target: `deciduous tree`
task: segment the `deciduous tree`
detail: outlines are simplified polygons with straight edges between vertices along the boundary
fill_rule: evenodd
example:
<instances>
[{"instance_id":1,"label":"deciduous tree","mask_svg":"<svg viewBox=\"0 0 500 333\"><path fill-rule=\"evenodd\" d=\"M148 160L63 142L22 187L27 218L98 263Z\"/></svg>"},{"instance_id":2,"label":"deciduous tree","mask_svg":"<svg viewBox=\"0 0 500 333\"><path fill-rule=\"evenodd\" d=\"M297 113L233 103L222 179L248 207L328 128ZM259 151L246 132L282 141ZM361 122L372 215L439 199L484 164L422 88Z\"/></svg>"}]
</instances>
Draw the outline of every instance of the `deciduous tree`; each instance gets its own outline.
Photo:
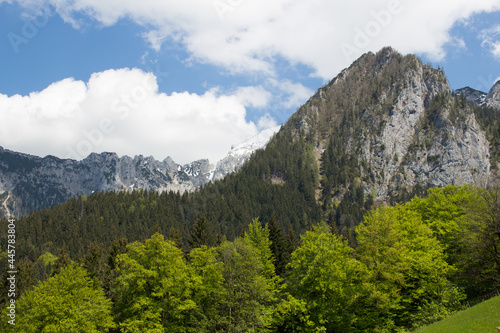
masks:
<instances>
[{"instance_id":1,"label":"deciduous tree","mask_svg":"<svg viewBox=\"0 0 500 333\"><path fill-rule=\"evenodd\" d=\"M71 332L92 333L106 332L115 327L111 311L111 303L105 296L103 291L100 287L98 280L89 278L88 273L79 265L73 263L62 268L58 274L39 284L29 291L16 302L16 326L8 325L4 328L6 332L15 332L36 333L40 332L63 333Z\"/></svg>"},{"instance_id":2,"label":"deciduous tree","mask_svg":"<svg viewBox=\"0 0 500 333\"><path fill-rule=\"evenodd\" d=\"M118 275L115 281L115 295L117 302L115 308L119 324L122 330L129 332L186 332L186 322L189 317L189 312L195 308L196 304L191 298L193 286L193 275L184 258L182 251L176 247L171 241L165 241L163 236L157 233L143 243L135 242L127 246L128 251L116 257Z\"/></svg>"}]
</instances>

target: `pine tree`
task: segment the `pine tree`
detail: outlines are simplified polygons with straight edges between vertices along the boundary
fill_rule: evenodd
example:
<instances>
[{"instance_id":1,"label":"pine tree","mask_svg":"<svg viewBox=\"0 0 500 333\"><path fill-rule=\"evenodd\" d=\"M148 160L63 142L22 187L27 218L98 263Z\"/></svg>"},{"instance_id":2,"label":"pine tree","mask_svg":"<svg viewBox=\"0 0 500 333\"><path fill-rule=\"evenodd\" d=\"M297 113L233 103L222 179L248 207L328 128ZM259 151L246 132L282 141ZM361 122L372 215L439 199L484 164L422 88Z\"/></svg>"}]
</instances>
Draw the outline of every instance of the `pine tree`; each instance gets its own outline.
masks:
<instances>
[{"instance_id":1,"label":"pine tree","mask_svg":"<svg viewBox=\"0 0 500 333\"><path fill-rule=\"evenodd\" d=\"M167 239L171 241L175 244L175 246L181 249L183 248L183 244L181 235L179 229L173 227L169 229Z\"/></svg>"},{"instance_id":2,"label":"pine tree","mask_svg":"<svg viewBox=\"0 0 500 333\"><path fill-rule=\"evenodd\" d=\"M189 244L192 249L197 248L203 245L209 246L213 246L213 236L211 230L210 224L205 215L200 215L194 224L193 229L190 235L189 240Z\"/></svg>"},{"instance_id":3,"label":"pine tree","mask_svg":"<svg viewBox=\"0 0 500 333\"><path fill-rule=\"evenodd\" d=\"M97 278L100 282L101 285L108 295L110 291L111 270L108 259L109 255L104 247L101 243L94 242L90 246L84 258L81 260L83 268L89 272L91 278Z\"/></svg>"},{"instance_id":4,"label":"pine tree","mask_svg":"<svg viewBox=\"0 0 500 333\"><path fill-rule=\"evenodd\" d=\"M108 263L111 270L114 270L116 266L115 262L116 258L119 254L126 253L127 251L127 245L128 243L126 238L121 238L113 241L113 242L109 248L109 252Z\"/></svg>"},{"instance_id":5,"label":"pine tree","mask_svg":"<svg viewBox=\"0 0 500 333\"><path fill-rule=\"evenodd\" d=\"M271 242L271 250L275 259L276 273L281 276L285 271L286 266L290 259L290 254L288 251L286 241L279 226L274 213L273 213L270 221L268 225L269 231L269 238Z\"/></svg>"}]
</instances>

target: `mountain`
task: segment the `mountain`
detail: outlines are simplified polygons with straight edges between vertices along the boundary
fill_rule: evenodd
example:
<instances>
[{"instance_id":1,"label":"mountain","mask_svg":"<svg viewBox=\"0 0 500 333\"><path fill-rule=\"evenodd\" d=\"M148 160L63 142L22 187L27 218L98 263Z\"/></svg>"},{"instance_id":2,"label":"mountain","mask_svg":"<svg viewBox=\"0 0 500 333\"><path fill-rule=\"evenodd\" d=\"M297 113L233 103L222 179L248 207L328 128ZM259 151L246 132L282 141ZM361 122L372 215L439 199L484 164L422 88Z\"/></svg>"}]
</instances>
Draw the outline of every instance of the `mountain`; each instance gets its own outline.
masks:
<instances>
[{"instance_id":1,"label":"mountain","mask_svg":"<svg viewBox=\"0 0 500 333\"><path fill-rule=\"evenodd\" d=\"M253 152L259 149L263 149L275 133L278 132L281 126L277 126L262 131L253 137L238 145L232 146L226 157L219 161L216 166L214 172L213 179L216 180L222 179L226 175L239 170L246 160L251 157Z\"/></svg>"},{"instance_id":2,"label":"mountain","mask_svg":"<svg viewBox=\"0 0 500 333\"><path fill-rule=\"evenodd\" d=\"M486 104L491 107L498 109L500 109L500 81L499 79L490 90L487 95L486 98Z\"/></svg>"},{"instance_id":3,"label":"mountain","mask_svg":"<svg viewBox=\"0 0 500 333\"><path fill-rule=\"evenodd\" d=\"M461 88L454 91L455 95L460 96L465 96L466 100L477 105L481 106L485 105L496 109L500 109L500 81L499 79L487 93L467 87Z\"/></svg>"},{"instance_id":4,"label":"mountain","mask_svg":"<svg viewBox=\"0 0 500 333\"><path fill-rule=\"evenodd\" d=\"M344 193L357 183L361 185L365 194L372 193L376 199L383 200L398 198L414 191L415 187L427 187L469 183L481 186L487 184L490 176L490 160L489 143L484 132L476 119L473 107L452 95L444 72L426 65L413 55L402 56L391 48L386 48L375 54L367 53L315 94L290 120L297 132L310 137L319 155L318 162L323 180L321 187L321 201L328 204L333 200L341 200ZM338 178L335 171L346 167L338 162L339 157L344 158L350 166L350 176Z\"/></svg>"},{"instance_id":5,"label":"mountain","mask_svg":"<svg viewBox=\"0 0 500 333\"><path fill-rule=\"evenodd\" d=\"M196 193L196 202L210 202L210 207L222 207L211 211L201 204L196 212L205 214L209 220L231 225L231 234L238 235L252 218L259 216L265 221L274 213L285 231L292 227L296 232L304 231L313 222L323 220L336 225L338 231L352 238L354 227L375 204L386 202L403 202L418 194L424 194L427 188L466 184L487 185L496 171L500 145L499 141L500 117L491 108L467 102L465 98L452 94L446 77L442 71L425 64L413 55L403 56L391 48L384 48L378 52L364 54L325 86L319 89L281 128L264 149L257 151L238 173L226 178L220 183Z\"/></svg>"},{"instance_id":6,"label":"mountain","mask_svg":"<svg viewBox=\"0 0 500 333\"><path fill-rule=\"evenodd\" d=\"M191 192L213 180L222 178L226 175L239 169L255 150L263 148L279 127L275 127L264 131L246 141L232 148L226 157L217 163L216 169L206 158L183 165L176 164L169 156L163 161L158 161L151 157L137 156L133 158L126 156L120 157L114 153L91 154L82 161L67 159L60 159L53 156L39 157L11 151L0 147L0 217L8 213L18 216L62 203L74 196L89 195L95 192L108 191L130 191L137 189L162 192L166 191Z\"/></svg>"},{"instance_id":7,"label":"mountain","mask_svg":"<svg viewBox=\"0 0 500 333\"><path fill-rule=\"evenodd\" d=\"M486 101L487 93L477 90L474 89L467 86L468 87L461 88L454 91L455 94L459 96L461 95L465 96L467 102L476 103L474 104L483 105Z\"/></svg>"},{"instance_id":8,"label":"mountain","mask_svg":"<svg viewBox=\"0 0 500 333\"><path fill-rule=\"evenodd\" d=\"M467 102L466 96L453 94L443 72L423 63L413 55L402 55L390 48L385 48L376 53L366 53L314 94L279 130L262 149L257 149L238 171L204 186L190 194L143 192L99 192L82 199L73 199L64 204L45 211L36 213L18 221L19 242L32 252L29 256L35 259L41 254L41 245L50 243L52 253L65 244L75 244L74 235L85 233L85 238L69 249L73 256L81 252L94 240L108 246L113 239L124 237L131 241L144 239L159 230L165 235L176 234L186 241L190 230L200 215L204 215L211 225L212 232L230 240L242 234L252 219L258 217L266 224L274 215L277 225L285 232L299 234L309 229L314 222L325 221L351 243L355 243L354 227L362 220L364 214L378 204L404 202L417 194L424 195L426 188L466 184L486 186L498 172L498 161L500 154L500 113L491 107ZM40 164L54 165L52 173L71 184L67 171L81 167L91 191L99 190L98 184L117 184L119 179L125 186L138 185L142 175L162 174L166 178L211 177L208 169L200 168L175 170L175 164L135 158L137 162L129 167L119 167L118 159L111 154L91 156L85 167L72 161L49 158L45 161L11 153L9 158L21 160L10 162L9 173L18 175L17 181L25 184L26 193L47 193L48 197L58 195L58 191L33 191L44 186L51 188L50 180L36 177L43 169ZM5 184L5 166L0 166L1 180ZM116 170L128 169L128 179ZM21 179L25 175L34 175L23 183ZM233 147L234 156L241 147ZM497 96L493 92L489 100Z\"/></svg>"},{"instance_id":9,"label":"mountain","mask_svg":"<svg viewBox=\"0 0 500 333\"><path fill-rule=\"evenodd\" d=\"M127 156L121 157L113 153L90 154L87 158L81 161L62 159L52 156L42 158L11 151L0 147L0 188L3 192L2 197L3 209L17 216L33 211L59 204L74 196L89 195L98 191L116 191L120 190L129 191L140 188L147 190L164 191L191 191L210 180L211 170L208 160L201 160L182 166L178 165L170 157L160 162L151 157L137 156L133 158Z\"/></svg>"}]
</instances>

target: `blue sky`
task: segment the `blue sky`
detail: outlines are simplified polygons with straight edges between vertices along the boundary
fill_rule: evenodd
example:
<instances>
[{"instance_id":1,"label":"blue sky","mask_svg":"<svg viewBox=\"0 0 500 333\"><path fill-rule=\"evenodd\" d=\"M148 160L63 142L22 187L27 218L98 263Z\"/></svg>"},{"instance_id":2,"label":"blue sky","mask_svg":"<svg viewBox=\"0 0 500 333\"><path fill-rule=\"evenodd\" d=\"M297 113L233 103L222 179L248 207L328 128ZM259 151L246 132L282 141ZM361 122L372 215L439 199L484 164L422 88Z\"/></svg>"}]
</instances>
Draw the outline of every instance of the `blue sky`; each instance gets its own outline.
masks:
<instances>
[{"instance_id":1,"label":"blue sky","mask_svg":"<svg viewBox=\"0 0 500 333\"><path fill-rule=\"evenodd\" d=\"M319 88L364 52L377 50L388 45L403 53L416 53L425 62L444 68L453 90L465 86L487 91L500 76L500 3L496 0L466 1L362 0L349 2L320 0L282 0L273 2L257 0L187 0L180 2L149 0L80 0L66 1L0 0L0 118L0 146L40 156L50 155L80 159L91 152L114 151L121 155L151 155L160 160L170 155L181 164L200 158L209 158L213 164L226 153L232 144L238 143L264 129L282 123Z\"/></svg>"}]
</instances>

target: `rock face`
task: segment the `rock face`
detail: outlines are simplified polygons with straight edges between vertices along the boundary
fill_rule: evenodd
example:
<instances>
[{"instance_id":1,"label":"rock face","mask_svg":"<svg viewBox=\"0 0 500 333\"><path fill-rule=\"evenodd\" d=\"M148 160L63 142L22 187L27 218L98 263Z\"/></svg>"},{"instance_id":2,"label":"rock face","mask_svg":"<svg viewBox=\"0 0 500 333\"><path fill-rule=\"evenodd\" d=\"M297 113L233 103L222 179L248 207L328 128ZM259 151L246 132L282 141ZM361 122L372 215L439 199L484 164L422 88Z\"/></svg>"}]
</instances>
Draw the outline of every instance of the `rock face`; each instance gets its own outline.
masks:
<instances>
[{"instance_id":1,"label":"rock face","mask_svg":"<svg viewBox=\"0 0 500 333\"><path fill-rule=\"evenodd\" d=\"M462 88L455 90L455 94L458 95L462 95L466 97L467 102L476 103L474 104L483 105L486 101L487 93L477 90L474 89L467 86L467 87Z\"/></svg>"},{"instance_id":2,"label":"rock face","mask_svg":"<svg viewBox=\"0 0 500 333\"><path fill-rule=\"evenodd\" d=\"M226 175L238 170L256 149L264 148L271 137L280 127L276 127L262 132L249 140L233 148L224 159L217 163L216 169L206 158L184 165L179 165L168 156L164 161L157 161L152 157L136 156L132 158L127 156L121 157L114 153L91 154L83 160L79 161L48 156L43 158L11 151L0 147L0 217L10 214L17 216L59 204L74 196L85 195L100 191L131 191L135 189L141 189L161 192L166 191L191 192L215 179L221 179Z\"/></svg>"},{"instance_id":3,"label":"rock face","mask_svg":"<svg viewBox=\"0 0 500 333\"><path fill-rule=\"evenodd\" d=\"M183 166L176 164L170 157L161 162L151 157L137 156L133 158L126 156L120 158L114 153L91 154L82 161L78 161L67 159L61 159L51 156L42 158L10 151L0 147L0 192L1 208L4 214L8 212L15 215L20 215L61 203L75 195L88 195L96 191L130 191L134 189L154 190L159 192L168 191L191 191L210 180L213 168L207 160L200 160Z\"/></svg>"},{"instance_id":4,"label":"rock face","mask_svg":"<svg viewBox=\"0 0 500 333\"><path fill-rule=\"evenodd\" d=\"M500 81L499 79L490 90L487 95L486 98L486 104L489 106L500 110Z\"/></svg>"},{"instance_id":5,"label":"rock face","mask_svg":"<svg viewBox=\"0 0 500 333\"><path fill-rule=\"evenodd\" d=\"M412 54L404 57L390 48L386 48L375 54L367 53L342 72L326 86L321 89L291 118L297 129L303 135L316 135L316 152L325 152L332 143L331 138L336 135L336 144L341 141L345 156L352 156L357 165L351 172L357 174L353 178L362 183L365 194L376 194L376 199L385 200L405 191L409 193L418 185L423 187L444 186L448 184L458 185L467 183L483 186L488 183L490 175L490 160L489 143L484 132L476 120L472 105L462 103L451 92L446 78L442 72L424 64ZM329 200L339 199L352 184L345 183L340 186L335 184ZM318 169L322 171L325 157L318 158ZM488 101L494 99L496 95L490 92ZM319 177L331 177L320 173ZM479 93L475 98L482 98ZM338 147L335 153L340 154Z\"/></svg>"},{"instance_id":6,"label":"rock face","mask_svg":"<svg viewBox=\"0 0 500 333\"><path fill-rule=\"evenodd\" d=\"M385 176L375 182L376 191L379 197L385 199L389 193L398 189L402 184L404 188L410 188L418 184L434 187L442 187L448 185L475 184L481 186L487 185L490 166L489 143L475 118L471 110L461 110L463 118L459 124L450 117L451 107L446 100L435 110L430 110L432 101L442 97L445 100L451 98L449 86L437 72L436 76L424 74L428 69L419 66L416 71L408 71L405 75L403 85L408 87L399 93L387 117L380 137L364 145L360 157L372 164L372 166ZM384 147L384 150L372 149L375 147ZM428 121L427 125L422 125L422 121Z\"/></svg>"}]
</instances>

